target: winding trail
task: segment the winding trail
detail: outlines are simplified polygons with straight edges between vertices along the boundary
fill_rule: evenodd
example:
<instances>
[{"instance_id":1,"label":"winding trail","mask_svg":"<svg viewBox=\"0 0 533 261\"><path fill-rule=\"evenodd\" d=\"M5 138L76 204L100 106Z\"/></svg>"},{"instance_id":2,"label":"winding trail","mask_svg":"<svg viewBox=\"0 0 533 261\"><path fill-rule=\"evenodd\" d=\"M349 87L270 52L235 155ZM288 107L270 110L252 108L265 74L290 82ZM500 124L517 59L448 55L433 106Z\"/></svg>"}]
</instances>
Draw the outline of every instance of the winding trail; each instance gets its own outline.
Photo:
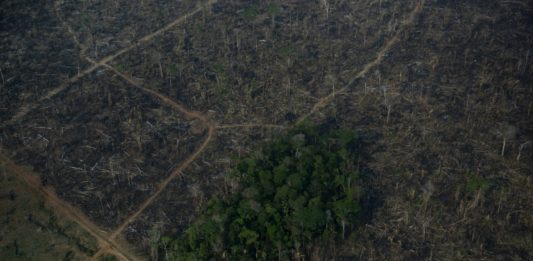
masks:
<instances>
[{"instance_id":1,"label":"winding trail","mask_svg":"<svg viewBox=\"0 0 533 261\"><path fill-rule=\"evenodd\" d=\"M386 53L390 51L394 45L398 43L400 39L400 35L406 28L410 26L414 23L415 19L422 10L426 0L419 0L418 2L410 13L403 21L399 29L392 38L389 39L376 55L375 59L365 65L344 87L325 96L319 99L317 102L309 112L299 117L295 124L296 125L302 122L318 111L327 106L333 99L334 101L335 95L341 94L345 92L358 80L362 78L372 69L378 65L382 62L384 58Z\"/></svg>"},{"instance_id":2,"label":"winding trail","mask_svg":"<svg viewBox=\"0 0 533 261\"><path fill-rule=\"evenodd\" d=\"M60 2L56 1L54 5L56 15L69 35L80 49L80 56L90 62L91 66L68 79L63 83L50 91L38 101L21 108L10 120L2 124L0 128L12 123L38 107L44 101L53 97L67 88L71 84L88 75L97 69L104 67L112 71L127 82L133 87L158 99L164 104L181 113L188 120L198 120L207 133L203 141L188 158L183 161L158 185L156 190L132 213L114 230L109 233L103 233L100 228L91 222L82 212L60 199L50 190L42 186L38 178L17 165L4 156L0 154L0 164L5 166L33 188L41 193L50 204L59 212L72 219L98 240L100 248L89 260L95 260L105 253L113 253L126 260L137 260L136 256L116 242L116 238L151 205L166 188L171 181L182 174L184 170L202 154L215 136L217 129L250 128L288 128L292 127L272 124L219 124L212 122L210 118L201 112L189 110L180 104L154 90L145 87L140 83L108 64L119 56L141 45L150 41L157 36L165 32L218 1L210 0L206 5L198 7L163 27L137 40L133 44L97 61L93 60L84 54L85 48L81 43L74 32L61 15L60 8ZM362 78L371 70L382 62L385 54L391 50L393 46L400 41L400 33L407 27L413 24L416 17L423 9L425 0L419 0L409 15L405 18L396 34L388 40L376 55L375 59L368 63L342 88L318 99L309 112L299 117L295 123L300 123L329 104L338 95L346 91L358 80Z\"/></svg>"},{"instance_id":3,"label":"winding trail","mask_svg":"<svg viewBox=\"0 0 533 261\"><path fill-rule=\"evenodd\" d=\"M91 63L90 67L80 72L76 75L68 79L47 93L37 101L31 104L21 107L17 113L9 120L2 123L0 127L1 128L13 123L35 109L43 102L55 96L69 87L69 85L90 74L101 67L111 68L115 73L123 78L134 86L139 88L145 92L160 99L163 103L182 113L188 119L194 118L198 119L207 125L208 131L207 137L199 148L168 177L159 186L155 193L139 206L138 210L128 217L121 226L114 231L111 235L104 234L100 228L89 220L81 211L57 197L54 192L47 188L42 186L38 176L29 173L6 157L0 154L0 164L1 164L18 175L16 176L38 192L43 195L44 199L52 205L55 210L77 223L85 230L92 235L98 240L100 248L92 259L99 256L103 251L115 254L121 258L127 260L137 260L136 256L125 249L114 240L118 234L155 200L173 178L180 174L205 148L214 135L215 131L214 124L208 124L208 118L201 113L187 110L183 106L160 94L152 90L141 87L133 80L107 64L109 62L121 55L165 32L211 5L217 2L217 0L210 0L207 5L198 7L192 11L180 17L163 27L139 39L133 44L97 61L93 60L84 54L86 47L80 42L76 34L64 19L60 11L60 1L54 1L54 11L57 18L68 34L80 50L80 58L84 58Z\"/></svg>"},{"instance_id":4,"label":"winding trail","mask_svg":"<svg viewBox=\"0 0 533 261\"><path fill-rule=\"evenodd\" d=\"M154 193L147 198L137 209L136 211L131 214L112 232L108 236L108 241L112 241L131 223L163 192L170 182L178 176L182 174L183 170L187 168L207 147L210 142L215 135L216 125L210 121L208 117L199 112L187 110L184 106L155 91L144 87L139 83L130 77L124 74L108 64L103 65L125 80L134 87L157 98L166 105L180 112L188 119L198 119L207 129L207 133L206 137L200 146L198 146L192 154L175 169L172 172L167 178L160 183ZM113 245L109 244L100 248L100 250L93 255L90 260L95 260L108 250Z\"/></svg>"},{"instance_id":5,"label":"winding trail","mask_svg":"<svg viewBox=\"0 0 533 261\"><path fill-rule=\"evenodd\" d=\"M48 92L48 93L32 104L23 107L9 120L0 125L1 128L13 123L31 111L36 109L42 102L55 96L67 88L71 84L88 75L97 69L103 66L125 53L140 45L148 42L157 36L169 30L175 26L183 22L188 18L200 12L205 8L207 8L211 5L219 1L217 0L210 0L207 5L198 7L189 13L185 14L163 27L137 40L131 45L119 50L113 54L102 58L98 61L94 61L85 55L80 55L93 64L88 68L80 72L75 76L68 79L63 83ZM71 28L65 21L59 13L58 14L58 18L63 25L70 36L73 37L73 41L81 48L84 48ZM55 12L58 12L57 8L59 8L59 2L55 1L54 6Z\"/></svg>"},{"instance_id":6,"label":"winding trail","mask_svg":"<svg viewBox=\"0 0 533 261\"><path fill-rule=\"evenodd\" d=\"M198 112L190 112L180 105L160 94L152 90L145 88L130 77L120 72L110 65L103 64L134 86L145 92L150 93L167 103L186 115L192 117L202 120L207 126L208 130L208 134L206 138L199 148L185 161L177 168L159 186L155 193L142 203L138 209L132 214L114 231L110 234L108 239L111 240L115 238L149 206L153 202L172 180L176 177L204 151L215 133L215 129L247 127L259 127L263 126L273 127L278 125L252 124L216 125L210 122L207 117ZM362 70L344 87L338 91L331 94L319 100L313 107L311 111L298 119L297 124L307 118L315 112L324 107L329 103L336 93L340 93L345 91L357 80L363 77L373 68L382 62L385 53L389 51L399 40L400 34L405 28L413 23L416 16L421 12L425 0L420 0L408 16L403 22L400 29L384 46L377 54L375 59L364 66ZM104 252L107 248L103 248L90 259L94 260Z\"/></svg>"},{"instance_id":7,"label":"winding trail","mask_svg":"<svg viewBox=\"0 0 533 261\"><path fill-rule=\"evenodd\" d=\"M149 197L139 206L135 212L134 212L124 220L122 224L117 227L114 231L110 233L108 237L108 241L112 241L131 223L162 193L171 181L182 173L205 149L208 145L215 134L215 130L211 125L208 129L208 133L206 138L200 146L196 149L194 153L190 156L178 167L163 181L159 185L155 192ZM95 260L112 247L111 243L105 246L100 248L100 250L93 255L90 260Z\"/></svg>"}]
</instances>

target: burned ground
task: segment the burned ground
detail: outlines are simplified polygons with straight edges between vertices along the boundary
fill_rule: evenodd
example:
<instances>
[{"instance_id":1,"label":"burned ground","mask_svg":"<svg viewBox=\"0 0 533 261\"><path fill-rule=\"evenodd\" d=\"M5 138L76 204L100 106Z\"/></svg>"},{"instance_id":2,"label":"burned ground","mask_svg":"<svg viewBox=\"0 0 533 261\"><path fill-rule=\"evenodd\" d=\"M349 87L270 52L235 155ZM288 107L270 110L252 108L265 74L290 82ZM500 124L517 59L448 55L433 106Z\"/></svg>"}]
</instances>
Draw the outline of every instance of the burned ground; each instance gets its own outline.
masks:
<instances>
[{"instance_id":1,"label":"burned ground","mask_svg":"<svg viewBox=\"0 0 533 261\"><path fill-rule=\"evenodd\" d=\"M197 1L188 0L182 1L131 1L127 0L105 1L83 1L79 0L71 1L64 1L60 1L59 8L66 21L72 28L80 42L86 48L82 51L93 59L97 60L114 53L132 44L134 39L138 39L155 31L166 25L176 18L186 14L197 7Z\"/></svg>"},{"instance_id":2,"label":"burned ground","mask_svg":"<svg viewBox=\"0 0 533 261\"><path fill-rule=\"evenodd\" d=\"M279 128L264 130L260 128L250 128L246 129L222 129L218 131L217 137L211 144L183 174L169 185L161 196L134 222L124 231L124 237L137 246L141 246L144 253L151 253L159 237L175 235L182 232L191 224L210 198L215 195L231 191L236 185L227 175L230 170L243 155L248 155L258 148L262 143L281 131Z\"/></svg>"},{"instance_id":3,"label":"burned ground","mask_svg":"<svg viewBox=\"0 0 533 261\"><path fill-rule=\"evenodd\" d=\"M7 260L63 260L84 260L92 255L98 247L95 239L74 222L57 213L25 183L16 178L16 174L0 166L0 205L2 210L0 233L1 237L0 246L0 255ZM32 235L27 237L23 237L19 235Z\"/></svg>"},{"instance_id":4,"label":"burned ground","mask_svg":"<svg viewBox=\"0 0 533 261\"><path fill-rule=\"evenodd\" d=\"M35 102L42 98L50 89L60 84L66 79L75 75L88 66L87 62L79 58L79 51L75 44L61 28L59 21L55 16L52 1L40 1L36 3L32 1L2 1L1 16L0 59L1 84L0 93L0 122L8 121L21 107Z\"/></svg>"},{"instance_id":5,"label":"burned ground","mask_svg":"<svg viewBox=\"0 0 533 261\"><path fill-rule=\"evenodd\" d=\"M331 256L353 260L468 259L530 259L533 224L531 176L533 167L533 65L531 56L533 7L526 1L294 1L182 1L45 1L31 5L26 1L2 1L2 17L0 118L4 124L0 130L1 153L39 173L44 184L54 189L60 197L78 207L105 230L116 232L138 248L134 252L146 258L155 258L154 239L183 232L210 195L232 191L226 175L238 158L252 154L264 141L308 117L314 123L330 122L359 131L364 145L362 161L367 188L376 202L366 225L355 230ZM22 107L34 108L27 113L16 114ZM57 93L46 93L64 83ZM92 65L95 70L83 72ZM178 177L165 183L167 177Z\"/></svg>"},{"instance_id":6,"label":"burned ground","mask_svg":"<svg viewBox=\"0 0 533 261\"><path fill-rule=\"evenodd\" d=\"M33 166L36 172L41 173L43 182L55 188L58 195L75 204L100 224L108 228L112 228L119 224L143 199L153 191L159 181L166 177L173 167L191 152L202 138L203 133L191 133L191 122L149 96L131 87L125 87L126 83L118 79L111 74L102 70L77 82L66 91L59 94L2 132L2 147L20 164Z\"/></svg>"},{"instance_id":7,"label":"burned ground","mask_svg":"<svg viewBox=\"0 0 533 261\"><path fill-rule=\"evenodd\" d=\"M179 27L159 37L147 46L141 46L117 58L113 63L116 67L145 82L148 87L162 92L196 110L213 110L218 123L238 123L247 122L289 124L310 110L318 98L345 84L352 76L346 72L369 62L388 36L394 33L395 26L408 10L405 5L389 3L382 6L373 6L359 13L365 7L345 4L344 8L334 9L329 15L324 13L319 3L313 2L279 6L267 3L220 3L214 6L211 15L192 18ZM374 20L365 20L367 15L380 17ZM346 18L344 14L353 14L358 16ZM389 27L379 27L381 23L389 24Z\"/></svg>"}]
</instances>

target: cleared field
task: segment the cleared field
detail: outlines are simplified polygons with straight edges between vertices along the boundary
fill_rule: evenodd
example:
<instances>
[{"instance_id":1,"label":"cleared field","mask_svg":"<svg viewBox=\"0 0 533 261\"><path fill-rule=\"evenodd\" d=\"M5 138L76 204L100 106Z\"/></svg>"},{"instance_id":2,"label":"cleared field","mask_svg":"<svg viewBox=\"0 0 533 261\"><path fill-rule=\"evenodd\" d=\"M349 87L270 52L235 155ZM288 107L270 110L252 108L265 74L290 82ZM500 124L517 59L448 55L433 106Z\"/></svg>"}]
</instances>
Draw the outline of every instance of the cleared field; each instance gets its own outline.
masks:
<instances>
[{"instance_id":1,"label":"cleared field","mask_svg":"<svg viewBox=\"0 0 533 261\"><path fill-rule=\"evenodd\" d=\"M110 229L117 225L143 200L155 190L157 183L166 177L174 167L190 153L202 139L203 133L201 129L197 130L191 127L194 123L168 107L161 105L159 101L131 87L104 70L100 70L79 81L15 123L6 127L1 133L0 140L4 151L20 164L32 166L36 172L40 173L44 184L52 186L60 196L81 209L98 224Z\"/></svg>"},{"instance_id":2,"label":"cleared field","mask_svg":"<svg viewBox=\"0 0 533 261\"><path fill-rule=\"evenodd\" d=\"M53 6L45 1L7 0L2 2L2 7L0 11L1 22L0 41L0 123L7 121L22 107L35 103L43 97L46 93L66 80L89 66L87 62L79 57L79 49L75 43L61 27L60 20L56 18Z\"/></svg>"},{"instance_id":3,"label":"cleared field","mask_svg":"<svg viewBox=\"0 0 533 261\"><path fill-rule=\"evenodd\" d=\"M83 53L95 60L97 60L114 53L134 43L135 40L147 35L171 22L177 17L181 16L196 9L199 1L190 0L170 1L159 0L157 1L138 1L120 0L110 1L102 0L92 1L78 0L70 1L60 0L57 4L59 10L67 24L71 25L75 36L83 47Z\"/></svg>"},{"instance_id":4,"label":"cleared field","mask_svg":"<svg viewBox=\"0 0 533 261\"><path fill-rule=\"evenodd\" d=\"M11 172L0 166L0 206L1 212L0 223L0 255L3 260L85 260L97 250L98 245L96 239L82 229L77 224L54 211L42 198L37 192L19 179Z\"/></svg>"},{"instance_id":5,"label":"cleared field","mask_svg":"<svg viewBox=\"0 0 533 261\"><path fill-rule=\"evenodd\" d=\"M358 164L367 193L364 204L370 209L364 225L345 238L327 257L351 260L437 260L532 260L533 202L531 177L533 168L533 51L533 7L526 1L475 0L465 1L292 0L288 1L162 1L19 1L7 0L1 2L0 81L0 153L39 174L41 184L84 213L105 232L98 237L99 243L34 197L0 165L2 217L0 255L15 259L71 260L109 258L106 253L117 253L117 241L126 240L137 248L124 251L126 259L159 259L167 250L158 245L161 237L178 235L193 221L210 195L230 193L233 185L226 175L240 158L253 154L261 144L306 119L322 126L339 126L355 130L361 135L361 152Z\"/></svg>"}]
</instances>

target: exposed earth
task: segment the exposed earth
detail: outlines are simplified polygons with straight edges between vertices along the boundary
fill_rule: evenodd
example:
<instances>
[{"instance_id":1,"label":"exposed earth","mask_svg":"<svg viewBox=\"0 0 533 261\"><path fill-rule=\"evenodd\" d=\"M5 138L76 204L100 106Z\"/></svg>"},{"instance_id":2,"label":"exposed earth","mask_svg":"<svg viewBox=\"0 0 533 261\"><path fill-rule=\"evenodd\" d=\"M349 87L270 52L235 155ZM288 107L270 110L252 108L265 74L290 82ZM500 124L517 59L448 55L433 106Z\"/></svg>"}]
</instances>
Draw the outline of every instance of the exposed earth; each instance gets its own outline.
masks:
<instances>
[{"instance_id":1,"label":"exposed earth","mask_svg":"<svg viewBox=\"0 0 533 261\"><path fill-rule=\"evenodd\" d=\"M179 234L192 222L209 197L223 190L229 181L226 175L239 159L254 152L262 143L305 120L356 129L364 142L359 167L364 176L371 211L365 224L346 237L333 256L341 260L533 260L533 3L525 0L417 0L395 1L387 0L245 1L237 0L203 1L61 0L55 1L3 0L0 4L0 220L0 256L13 260L161 260L156 244L161 236Z\"/></svg>"}]
</instances>

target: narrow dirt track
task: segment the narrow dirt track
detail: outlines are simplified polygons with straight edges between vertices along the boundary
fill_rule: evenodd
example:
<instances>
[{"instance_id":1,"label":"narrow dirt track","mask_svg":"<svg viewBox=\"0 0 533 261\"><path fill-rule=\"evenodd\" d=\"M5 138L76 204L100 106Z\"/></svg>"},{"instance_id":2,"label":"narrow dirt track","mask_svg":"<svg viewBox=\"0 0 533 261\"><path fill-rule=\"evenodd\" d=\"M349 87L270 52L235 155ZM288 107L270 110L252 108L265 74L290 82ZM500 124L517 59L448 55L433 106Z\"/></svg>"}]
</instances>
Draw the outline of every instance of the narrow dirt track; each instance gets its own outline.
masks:
<instances>
[{"instance_id":1,"label":"narrow dirt track","mask_svg":"<svg viewBox=\"0 0 533 261\"><path fill-rule=\"evenodd\" d=\"M106 67L125 80L134 87L148 94L157 98L164 104L180 112L188 119L198 119L207 130L205 139L188 158L184 161L164 180L158 186L155 192L150 196L112 232L108 234L101 233L98 227L92 223L78 210L64 202L47 189L41 186L38 179L24 174L23 170L14 164L13 168L17 169L16 173L25 181L44 195L47 200L58 207L57 211L64 213L75 220L85 229L99 240L100 248L89 260L95 260L104 253L109 252L115 253L124 259L135 260L135 256L120 248L114 240L122 233L124 229L138 217L165 189L171 181L182 173L206 148L216 134L216 129L247 128L265 127L270 128L285 128L287 127L271 124L226 124L218 125L214 123L205 115L196 111L191 111L165 96L153 90L144 87L130 77L112 67L108 63L123 54L165 32L188 18L203 10L205 7L200 7L168 24L164 27L138 40L133 44L97 61L84 57L93 65L49 92L36 103L23 108L10 120L2 126L13 122L35 109L45 100L53 97L65 89L72 83L91 73L101 67ZM329 104L336 95L349 89L352 84L364 76L373 68L381 63L386 53L400 40L400 32L413 23L415 18L422 10L425 0L420 0L412 11L402 23L400 28L394 36L390 38L377 54L375 59L364 66L347 85L339 90L319 99L310 111L299 118L295 124L299 123ZM69 34L83 51L83 47L77 38L73 30L62 19L56 1L56 12ZM207 7L218 1L212 0L207 3ZM0 163L5 164L4 157L0 155Z\"/></svg>"},{"instance_id":2,"label":"narrow dirt track","mask_svg":"<svg viewBox=\"0 0 533 261\"><path fill-rule=\"evenodd\" d=\"M116 73L118 71L106 64L121 55L165 32L211 5L217 2L217 0L210 0L207 6L197 8L191 12L180 17L158 30L137 40L134 44L118 51L114 54L105 57L98 61L94 61L88 57L84 55L84 47L81 43L72 29L66 22L61 14L59 1L54 1L54 11L56 16L66 31L75 43L81 49L80 57L84 58L92 64L90 67L78 73L47 93L36 102L22 107L11 119L1 124L0 128L4 127L16 121L37 108L42 102L55 96L69 87L69 85L88 75L97 69L104 66L113 69ZM31 187L43 195L45 200L51 204L55 210L63 214L77 223L84 229L98 240L100 245L100 249L97 253L102 252L101 249L105 248L106 252L114 253L121 258L127 260L137 260L134 254L129 253L130 251L125 250L113 240L116 236L108 236L102 233L100 228L94 224L79 210L60 199L50 190L42 186L37 176L26 173L22 168L14 163L4 156L0 154L0 164L17 174L17 177L24 181ZM174 102L168 98L154 91L147 89L141 88L146 92L158 98L167 105L180 112L189 118L197 118L206 124L208 121L207 117L198 112L192 112L187 110L182 106ZM184 169L185 165L181 166L160 185L158 191L155 196L153 195L151 200L140 206L139 211L130 216L130 220L124 227L136 218L164 189L172 179L171 177L176 176ZM214 134L214 125L208 127L208 136L202 145L189 160L189 164L203 151ZM135 83L129 78L125 78L129 83Z\"/></svg>"},{"instance_id":3,"label":"narrow dirt track","mask_svg":"<svg viewBox=\"0 0 533 261\"><path fill-rule=\"evenodd\" d=\"M151 205L156 198L163 192L170 182L178 176L206 149L210 142L216 134L216 129L233 128L252 128L254 127L279 128L284 126L269 124L245 124L223 125L217 125L211 121L206 115L196 111L187 110L184 106L153 90L143 87L142 84L107 64L103 64L103 66L109 69L129 83L129 84L138 89L159 99L164 104L180 112L188 119L198 119L207 129L207 135L203 143L162 182L158 186L155 192L142 203L135 212L134 212L129 216L108 236L108 240L112 242L118 235L144 211L147 207ZM95 260L108 250L112 246L109 245L102 248L92 256L90 260Z\"/></svg>"},{"instance_id":4,"label":"narrow dirt track","mask_svg":"<svg viewBox=\"0 0 533 261\"><path fill-rule=\"evenodd\" d=\"M92 61L89 57L84 57L93 64L88 68L78 73L77 75L70 78L55 88L51 90L37 101L35 103L24 106L9 120L0 125L1 128L14 122L24 116L31 111L36 109L42 102L53 97L67 88L71 84L88 75L97 69L105 65L119 56L144 43L148 42L157 36L169 30L184 21L188 18L200 12L205 8L219 1L217 0L208 1L208 5L202 7L198 7L191 12L184 15L178 18L172 22L148 35L145 36L137 40L131 45L120 50L113 54L103 58L98 61ZM75 39L74 41L82 47L83 47L75 35L75 34L60 16L57 18L64 23L65 23L67 32ZM58 5L57 1L54 5Z\"/></svg>"},{"instance_id":5,"label":"narrow dirt track","mask_svg":"<svg viewBox=\"0 0 533 261\"><path fill-rule=\"evenodd\" d=\"M71 84L88 75L97 69L100 65L93 65L87 69L82 71L73 77L68 79L64 82L52 90L48 92L45 96L41 97L37 102L21 107L17 113L9 120L6 121L0 125L0 128L4 127L13 123L19 119L23 117L28 113L36 109L44 101L53 97L59 93L64 90Z\"/></svg>"},{"instance_id":6,"label":"narrow dirt track","mask_svg":"<svg viewBox=\"0 0 533 261\"><path fill-rule=\"evenodd\" d=\"M82 45L71 26L66 22L61 12L60 8L61 2L64 0L57 0L55 1L54 2L54 11L57 18L61 24L74 42L75 44L80 50L79 56L82 58L86 55L84 55L86 48L86 47Z\"/></svg>"},{"instance_id":7,"label":"narrow dirt track","mask_svg":"<svg viewBox=\"0 0 533 261\"><path fill-rule=\"evenodd\" d=\"M197 111L187 110L184 106L157 92L153 90L144 87L139 83L134 80L130 77L117 70L117 69L109 65L105 64L104 63L104 67L108 68L114 72L115 74L119 76L138 89L161 100L162 103L178 111L184 115L187 120L194 119L199 119L204 124L209 126L213 124L209 121L208 117Z\"/></svg>"},{"instance_id":8,"label":"narrow dirt track","mask_svg":"<svg viewBox=\"0 0 533 261\"><path fill-rule=\"evenodd\" d=\"M31 188L43 196L43 200L50 204L53 209L62 216L67 218L78 224L82 228L96 238L100 246L113 245L114 251L119 257L130 260L138 260L133 256L132 256L124 249L112 242L108 241L107 236L98 226L93 223L79 210L61 199L52 191L42 185L40 180L37 175L21 167L5 156L0 154L0 165L4 167L14 174Z\"/></svg>"},{"instance_id":9,"label":"narrow dirt track","mask_svg":"<svg viewBox=\"0 0 533 261\"><path fill-rule=\"evenodd\" d=\"M165 189L172 180L181 174L183 170L187 168L205 149L213 138L215 134L216 125L210 121L208 117L199 112L187 110L184 106L155 91L144 87L139 83L130 77L117 70L116 68L107 64L103 64L103 66L109 69L129 83L131 86L157 98L164 104L183 114L187 120L195 119L199 120L207 130L207 134L205 139L199 147L184 161L164 180L159 184L155 192L150 196L138 207L136 211L129 215L108 237L108 241L112 241L152 203ZM106 245L108 246L101 247L99 251L93 255L90 260L95 260L108 250L112 245Z\"/></svg>"},{"instance_id":10,"label":"narrow dirt track","mask_svg":"<svg viewBox=\"0 0 533 261\"><path fill-rule=\"evenodd\" d=\"M400 33L413 24L416 17L422 10L425 2L425 0L420 0L415 7L401 24L400 28L393 37L389 39L376 55L375 59L368 63L351 79L347 85L337 91L333 92L328 95L321 98L318 101L308 113L301 116L295 123L295 125L299 124L312 115L329 104L333 100L336 95L346 92L356 81L362 78L372 69L381 63L386 53L390 51L394 45L398 43L400 39Z\"/></svg>"},{"instance_id":11,"label":"narrow dirt track","mask_svg":"<svg viewBox=\"0 0 533 261\"><path fill-rule=\"evenodd\" d=\"M113 239L117 236L141 213L149 206L166 187L170 181L171 181L183 171L205 149L213 136L215 128L224 128L224 125L217 126L209 122L207 118L198 112L188 113L186 109L177 103L174 106L183 113L192 117L197 117L207 124L208 130L208 136L202 145L179 167L166 179L162 182L154 194L147 199L139 208L139 209L127 218L115 231L110 234L109 239ZM376 55L376 58L371 62L365 65L361 71L351 80L349 84L337 92L331 94L319 100L314 106L310 112L299 119L296 123L297 124L304 120L317 111L327 105L336 93L345 91L351 84L368 73L373 68L382 62L385 53L389 51L399 40L399 33L414 22L414 18L421 12L425 0L420 0L402 24L401 28L384 46ZM129 83L146 92L151 93L159 97L161 94L145 88L128 76L121 73L113 67L108 65L104 65L129 82ZM226 128L245 127L258 127L262 124L237 124L235 125L225 125ZM102 249L92 257L91 261L100 256L107 249ZM174 103L172 100L164 100L167 102Z\"/></svg>"},{"instance_id":12,"label":"narrow dirt track","mask_svg":"<svg viewBox=\"0 0 533 261\"><path fill-rule=\"evenodd\" d=\"M192 155L191 155L164 180L159 184L155 192L142 203L135 212L134 212L124 220L122 224L117 227L107 238L110 241L114 240L121 232L143 212L147 207L151 205L156 198L164 191L168 184L183 172L206 148L212 139L215 135L215 129L213 124L207 124L207 135L205 139L201 145L196 149ZM108 250L112 245L108 245L103 247L96 253L93 256L90 260L95 260Z\"/></svg>"}]
</instances>

